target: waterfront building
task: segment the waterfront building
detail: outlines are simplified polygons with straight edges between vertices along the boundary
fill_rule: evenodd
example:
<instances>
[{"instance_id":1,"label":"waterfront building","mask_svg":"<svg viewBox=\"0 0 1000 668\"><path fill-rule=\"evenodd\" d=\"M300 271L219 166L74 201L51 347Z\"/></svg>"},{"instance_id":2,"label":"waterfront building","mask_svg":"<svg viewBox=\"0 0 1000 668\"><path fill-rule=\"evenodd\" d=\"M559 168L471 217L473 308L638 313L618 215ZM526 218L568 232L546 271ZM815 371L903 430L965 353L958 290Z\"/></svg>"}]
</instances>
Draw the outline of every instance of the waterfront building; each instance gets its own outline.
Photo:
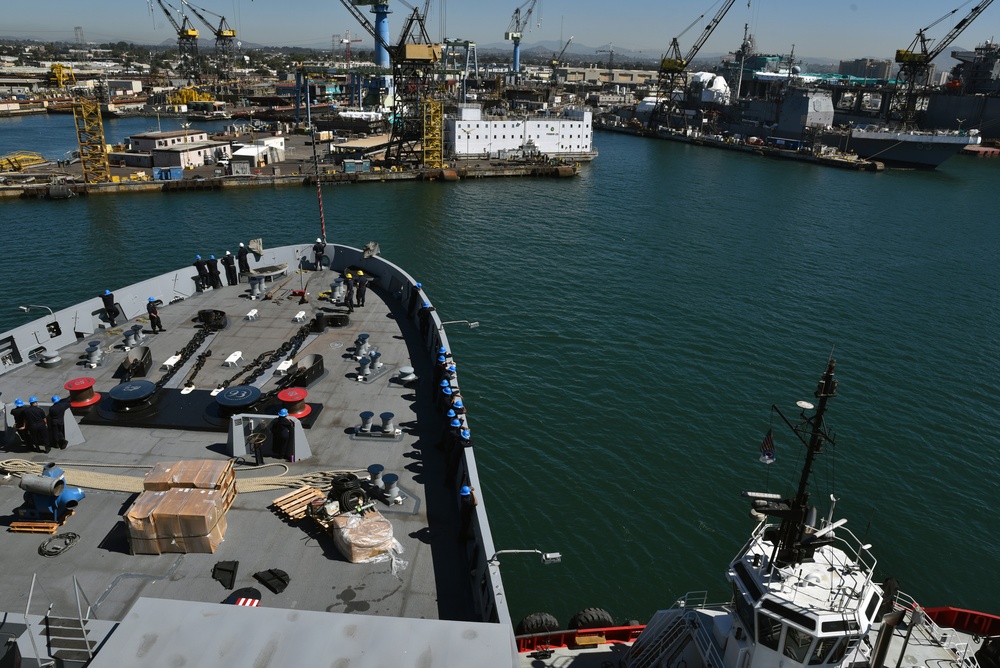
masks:
<instances>
[{"instance_id":1,"label":"waterfront building","mask_svg":"<svg viewBox=\"0 0 1000 668\"><path fill-rule=\"evenodd\" d=\"M207 132L200 130L177 130L160 132L146 132L128 137L129 150L109 153L109 162L129 167L145 168L160 167L172 167L191 168L203 166L229 156L232 151L229 142L209 140Z\"/></svg>"},{"instance_id":2,"label":"waterfront building","mask_svg":"<svg viewBox=\"0 0 1000 668\"><path fill-rule=\"evenodd\" d=\"M445 120L445 153L459 158L474 157L497 158L543 154L551 158L558 157L587 160L594 157L593 142L592 109L584 107L567 108L559 114L525 116L484 116L480 104L460 104L457 116L448 116Z\"/></svg>"}]
</instances>

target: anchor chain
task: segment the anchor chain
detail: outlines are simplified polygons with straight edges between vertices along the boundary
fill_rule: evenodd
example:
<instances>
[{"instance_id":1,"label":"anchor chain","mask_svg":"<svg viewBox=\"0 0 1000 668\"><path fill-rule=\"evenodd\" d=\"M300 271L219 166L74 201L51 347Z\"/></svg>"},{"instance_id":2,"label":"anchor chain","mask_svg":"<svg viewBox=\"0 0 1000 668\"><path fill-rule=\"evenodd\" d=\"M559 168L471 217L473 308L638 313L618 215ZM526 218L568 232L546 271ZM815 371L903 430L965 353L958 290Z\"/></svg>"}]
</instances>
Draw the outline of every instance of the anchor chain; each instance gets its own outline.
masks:
<instances>
[{"instance_id":1,"label":"anchor chain","mask_svg":"<svg viewBox=\"0 0 1000 668\"><path fill-rule=\"evenodd\" d=\"M221 382L218 386L219 389L224 389L235 383L243 375L253 370L263 363L266 358L274 353L276 351L267 351L257 356L253 361L248 364L230 378Z\"/></svg>"},{"instance_id":2,"label":"anchor chain","mask_svg":"<svg viewBox=\"0 0 1000 668\"><path fill-rule=\"evenodd\" d=\"M216 331L215 328L211 328L205 327L194 334L186 346L181 350L174 353L180 356L178 362L171 367L155 384L154 393L162 389L178 371L183 366L204 342L208 336Z\"/></svg>"}]
</instances>

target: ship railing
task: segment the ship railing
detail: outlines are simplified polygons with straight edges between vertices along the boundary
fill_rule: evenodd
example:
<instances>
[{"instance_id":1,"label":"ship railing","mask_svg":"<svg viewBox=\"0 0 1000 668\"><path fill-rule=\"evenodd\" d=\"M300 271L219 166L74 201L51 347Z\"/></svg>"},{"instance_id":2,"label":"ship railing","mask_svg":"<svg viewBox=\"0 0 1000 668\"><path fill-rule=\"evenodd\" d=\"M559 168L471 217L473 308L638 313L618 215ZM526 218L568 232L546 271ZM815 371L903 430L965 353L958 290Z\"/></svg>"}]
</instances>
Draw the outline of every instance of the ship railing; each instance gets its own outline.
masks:
<instances>
[{"instance_id":1,"label":"ship railing","mask_svg":"<svg viewBox=\"0 0 1000 668\"><path fill-rule=\"evenodd\" d=\"M24 615L24 620L30 642L36 659L41 667L51 666L55 665L54 659L43 663L35 638L35 630L31 622L30 615L31 604L37 580L37 574L33 574L27 598ZM53 603L50 599L43 619L50 613L53 607Z\"/></svg>"},{"instance_id":2,"label":"ship railing","mask_svg":"<svg viewBox=\"0 0 1000 668\"><path fill-rule=\"evenodd\" d=\"M648 668L659 663L667 655L679 650L684 639L689 636L695 639L710 665L723 666L718 650L704 626L694 622L697 609L707 606L707 591L695 591L687 593L676 601L669 609L658 611L647 625L622 661L622 668Z\"/></svg>"},{"instance_id":3,"label":"ship railing","mask_svg":"<svg viewBox=\"0 0 1000 668\"><path fill-rule=\"evenodd\" d=\"M817 600L829 606L831 610L842 610L855 607L857 594L866 589L872 581L877 560L869 550L870 546L862 543L850 530L841 525L832 544L845 556L838 559L838 552L827 551L826 556L830 559L831 565L843 571L851 571L855 569L864 575L864 579L859 588L847 587L834 591L828 600L817 598ZM766 570L773 581L783 582L785 586L792 586L805 580L792 572L782 571L780 566L768 560L761 568ZM775 524L769 524L765 521L759 524L737 558L741 559L768 528L779 526ZM800 595L808 595L810 587L803 586L798 588ZM825 523L816 528L825 528Z\"/></svg>"},{"instance_id":4,"label":"ship railing","mask_svg":"<svg viewBox=\"0 0 1000 668\"><path fill-rule=\"evenodd\" d=\"M684 619L686 612L675 608L658 611L646 626L640 635L629 649L621 664L622 668L648 668L659 663L663 656L672 651L673 646L681 640L687 633L689 628Z\"/></svg>"},{"instance_id":5,"label":"ship railing","mask_svg":"<svg viewBox=\"0 0 1000 668\"><path fill-rule=\"evenodd\" d=\"M31 607L36 587L41 590L48 602L45 612L41 618L43 623L52 623L49 619L55 605L37 579L37 574L33 574L28 594L23 617L29 640L39 666L43 668L56 665L54 660L44 661L36 642L36 629L31 620ZM76 619L83 633L84 648L91 660L94 656L93 646L86 636L84 622L90 619L93 611L93 606L80 585L76 576L72 577L77 611ZM81 604L81 597L87 605L85 612Z\"/></svg>"},{"instance_id":6,"label":"ship railing","mask_svg":"<svg viewBox=\"0 0 1000 668\"><path fill-rule=\"evenodd\" d=\"M974 654L969 651L970 647L968 642L961 641L961 635L956 629L940 627L928 614L922 613L921 626L931 639L942 647L952 650L958 658L960 665L966 668L979 668L979 664ZM907 593L898 590L893 601L894 608L908 611L912 616L918 610L923 611L921 606Z\"/></svg>"}]
</instances>

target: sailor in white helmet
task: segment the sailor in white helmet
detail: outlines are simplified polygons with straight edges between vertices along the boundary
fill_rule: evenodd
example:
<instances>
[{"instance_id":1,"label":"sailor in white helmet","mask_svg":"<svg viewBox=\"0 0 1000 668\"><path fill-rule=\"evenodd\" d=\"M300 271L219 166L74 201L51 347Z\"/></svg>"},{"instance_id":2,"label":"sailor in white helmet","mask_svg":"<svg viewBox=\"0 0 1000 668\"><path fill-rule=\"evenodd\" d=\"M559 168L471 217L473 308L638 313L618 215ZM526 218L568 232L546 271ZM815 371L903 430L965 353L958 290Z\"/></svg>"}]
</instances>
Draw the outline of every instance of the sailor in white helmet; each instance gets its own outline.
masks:
<instances>
[{"instance_id":1,"label":"sailor in white helmet","mask_svg":"<svg viewBox=\"0 0 1000 668\"><path fill-rule=\"evenodd\" d=\"M239 245L239 249L237 254L239 270L242 273L249 273L250 269L248 261L248 257L249 251L242 242Z\"/></svg>"},{"instance_id":2,"label":"sailor in white helmet","mask_svg":"<svg viewBox=\"0 0 1000 668\"><path fill-rule=\"evenodd\" d=\"M313 248L316 268L317 272L323 269L323 263L322 261L325 255L326 244L322 238L317 238Z\"/></svg>"}]
</instances>

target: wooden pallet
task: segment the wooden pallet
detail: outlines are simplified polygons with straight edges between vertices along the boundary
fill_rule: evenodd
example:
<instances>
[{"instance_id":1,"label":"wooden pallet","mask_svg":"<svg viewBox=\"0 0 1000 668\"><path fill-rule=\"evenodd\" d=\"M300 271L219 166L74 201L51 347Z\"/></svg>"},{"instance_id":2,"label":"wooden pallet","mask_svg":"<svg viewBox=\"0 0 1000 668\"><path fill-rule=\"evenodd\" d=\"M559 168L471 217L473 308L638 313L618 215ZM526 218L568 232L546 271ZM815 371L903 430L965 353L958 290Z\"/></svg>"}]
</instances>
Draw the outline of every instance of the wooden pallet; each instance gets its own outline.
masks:
<instances>
[{"instance_id":1,"label":"wooden pallet","mask_svg":"<svg viewBox=\"0 0 1000 668\"><path fill-rule=\"evenodd\" d=\"M55 534L59 528L63 526L68 518L72 515L74 511L68 511L60 522L51 521L12 521L8 527L8 531L18 533Z\"/></svg>"},{"instance_id":2,"label":"wooden pallet","mask_svg":"<svg viewBox=\"0 0 1000 668\"><path fill-rule=\"evenodd\" d=\"M321 499L325 499L326 495L320 490L306 486L284 495L276 499L272 503L278 513L292 520L297 520L305 517L307 506L314 500Z\"/></svg>"}]
</instances>

